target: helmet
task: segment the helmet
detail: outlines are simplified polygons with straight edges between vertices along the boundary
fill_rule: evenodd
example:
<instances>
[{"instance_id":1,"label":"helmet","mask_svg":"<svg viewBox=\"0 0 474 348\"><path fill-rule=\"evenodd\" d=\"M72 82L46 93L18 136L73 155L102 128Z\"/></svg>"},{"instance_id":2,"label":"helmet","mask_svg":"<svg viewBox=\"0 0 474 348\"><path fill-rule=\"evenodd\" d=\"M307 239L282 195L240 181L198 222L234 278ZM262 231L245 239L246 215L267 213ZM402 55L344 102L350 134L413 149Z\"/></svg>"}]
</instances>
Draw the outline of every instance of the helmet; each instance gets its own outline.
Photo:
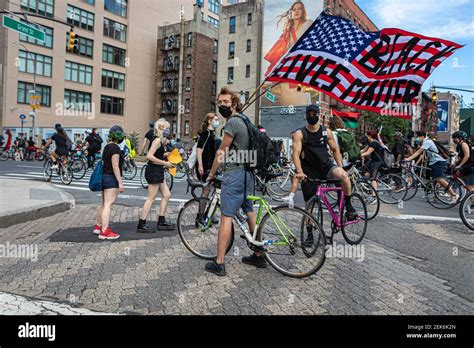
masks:
<instances>
[{"instance_id":1,"label":"helmet","mask_svg":"<svg viewBox=\"0 0 474 348\"><path fill-rule=\"evenodd\" d=\"M91 134L92 132L92 131L88 129L84 132L87 134Z\"/></svg>"},{"instance_id":2,"label":"helmet","mask_svg":"<svg viewBox=\"0 0 474 348\"><path fill-rule=\"evenodd\" d=\"M57 125L56 123L54 127L57 131L57 129L62 128L61 124L57 123Z\"/></svg>"},{"instance_id":3,"label":"helmet","mask_svg":"<svg viewBox=\"0 0 474 348\"><path fill-rule=\"evenodd\" d=\"M452 134L452 138L465 139L468 137L467 133L463 131L457 131Z\"/></svg>"}]
</instances>

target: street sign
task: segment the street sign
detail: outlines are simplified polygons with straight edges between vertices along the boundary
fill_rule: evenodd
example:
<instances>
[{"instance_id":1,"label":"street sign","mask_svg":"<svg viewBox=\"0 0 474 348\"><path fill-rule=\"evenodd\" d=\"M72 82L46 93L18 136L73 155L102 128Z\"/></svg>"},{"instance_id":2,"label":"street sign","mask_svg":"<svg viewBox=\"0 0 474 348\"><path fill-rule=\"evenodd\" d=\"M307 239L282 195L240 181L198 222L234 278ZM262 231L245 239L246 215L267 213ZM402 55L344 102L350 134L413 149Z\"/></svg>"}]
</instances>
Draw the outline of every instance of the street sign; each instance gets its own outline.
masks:
<instances>
[{"instance_id":1,"label":"street sign","mask_svg":"<svg viewBox=\"0 0 474 348\"><path fill-rule=\"evenodd\" d=\"M36 95L30 95L30 108L34 110L40 108L40 96Z\"/></svg>"},{"instance_id":2,"label":"street sign","mask_svg":"<svg viewBox=\"0 0 474 348\"><path fill-rule=\"evenodd\" d=\"M19 118L22 120L26 119L26 115L25 114L21 114L20 113Z\"/></svg>"},{"instance_id":3,"label":"street sign","mask_svg":"<svg viewBox=\"0 0 474 348\"><path fill-rule=\"evenodd\" d=\"M5 27L26 35L39 41L44 42L45 40L45 32L34 27L30 25L24 23L20 21L4 15L2 25Z\"/></svg>"},{"instance_id":4,"label":"street sign","mask_svg":"<svg viewBox=\"0 0 474 348\"><path fill-rule=\"evenodd\" d=\"M266 98L272 102L273 104L275 101L275 96L269 91L267 91L266 94Z\"/></svg>"}]
</instances>

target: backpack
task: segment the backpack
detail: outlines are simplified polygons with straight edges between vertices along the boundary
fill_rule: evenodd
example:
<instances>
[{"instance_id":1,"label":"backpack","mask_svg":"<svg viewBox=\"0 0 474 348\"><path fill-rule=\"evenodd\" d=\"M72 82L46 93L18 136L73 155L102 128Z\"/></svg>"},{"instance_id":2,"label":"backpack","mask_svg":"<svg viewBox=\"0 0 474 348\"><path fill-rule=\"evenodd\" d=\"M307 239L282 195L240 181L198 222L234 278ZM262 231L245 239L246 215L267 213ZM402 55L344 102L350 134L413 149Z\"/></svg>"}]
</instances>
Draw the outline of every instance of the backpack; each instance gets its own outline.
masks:
<instances>
[{"instance_id":1,"label":"backpack","mask_svg":"<svg viewBox=\"0 0 474 348\"><path fill-rule=\"evenodd\" d=\"M354 162L360 159L361 155L360 149L357 145L355 135L351 132L344 129L337 129L337 135L339 148L341 149L341 154L344 158L344 154L347 153L348 159L350 162Z\"/></svg>"},{"instance_id":2,"label":"backpack","mask_svg":"<svg viewBox=\"0 0 474 348\"><path fill-rule=\"evenodd\" d=\"M437 141L436 140L432 140L434 144L435 144L438 151L438 155L440 155L443 159L447 160L450 156L448 150L442 145Z\"/></svg>"},{"instance_id":3,"label":"backpack","mask_svg":"<svg viewBox=\"0 0 474 348\"><path fill-rule=\"evenodd\" d=\"M97 165L92 174L89 181L89 189L94 192L101 191L102 191L102 187L103 167L103 163L102 161L98 161Z\"/></svg>"},{"instance_id":4,"label":"backpack","mask_svg":"<svg viewBox=\"0 0 474 348\"><path fill-rule=\"evenodd\" d=\"M250 142L249 151L256 151L256 161L255 165L249 164L245 164L246 170L251 170L266 171L270 165L278 162L279 156L279 151L277 145L275 145L267 134L262 132L252 123L248 117L242 114L239 114L238 117L243 120L247 127L249 134L249 140Z\"/></svg>"},{"instance_id":5,"label":"backpack","mask_svg":"<svg viewBox=\"0 0 474 348\"><path fill-rule=\"evenodd\" d=\"M94 137L96 141L98 144L102 144L103 142L103 141L102 137L98 134L96 133Z\"/></svg>"},{"instance_id":6,"label":"backpack","mask_svg":"<svg viewBox=\"0 0 474 348\"><path fill-rule=\"evenodd\" d=\"M382 158L374 149L374 152L384 163L387 168L393 167L392 166L394 162L394 156L391 151L384 147L376 140L373 140L378 143L382 149L383 153Z\"/></svg>"}]
</instances>

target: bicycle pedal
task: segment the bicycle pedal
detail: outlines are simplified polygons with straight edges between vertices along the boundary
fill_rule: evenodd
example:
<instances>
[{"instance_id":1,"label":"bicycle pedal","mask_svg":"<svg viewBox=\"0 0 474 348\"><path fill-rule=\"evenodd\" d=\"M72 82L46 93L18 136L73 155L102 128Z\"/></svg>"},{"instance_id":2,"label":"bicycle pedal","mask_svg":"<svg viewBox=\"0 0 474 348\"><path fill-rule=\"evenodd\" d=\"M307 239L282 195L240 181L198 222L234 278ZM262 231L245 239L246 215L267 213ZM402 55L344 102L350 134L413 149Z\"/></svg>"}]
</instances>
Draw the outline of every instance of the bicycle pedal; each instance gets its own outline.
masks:
<instances>
[{"instance_id":1,"label":"bicycle pedal","mask_svg":"<svg viewBox=\"0 0 474 348\"><path fill-rule=\"evenodd\" d=\"M245 240L246 240L246 239L245 235L240 235L240 239L241 238Z\"/></svg>"}]
</instances>

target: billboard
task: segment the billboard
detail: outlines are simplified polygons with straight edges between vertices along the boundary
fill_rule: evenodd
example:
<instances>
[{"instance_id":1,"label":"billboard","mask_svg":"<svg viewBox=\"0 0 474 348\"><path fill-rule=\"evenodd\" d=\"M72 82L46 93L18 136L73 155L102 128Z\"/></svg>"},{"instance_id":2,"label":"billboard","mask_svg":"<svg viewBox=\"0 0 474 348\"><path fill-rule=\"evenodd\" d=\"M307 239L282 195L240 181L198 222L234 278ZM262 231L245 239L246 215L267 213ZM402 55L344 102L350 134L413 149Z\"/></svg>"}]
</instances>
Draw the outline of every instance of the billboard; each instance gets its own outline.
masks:
<instances>
[{"instance_id":1,"label":"billboard","mask_svg":"<svg viewBox=\"0 0 474 348\"><path fill-rule=\"evenodd\" d=\"M440 132L448 132L449 130L449 101L439 101L437 105L437 114L438 122L437 131Z\"/></svg>"},{"instance_id":2,"label":"billboard","mask_svg":"<svg viewBox=\"0 0 474 348\"><path fill-rule=\"evenodd\" d=\"M265 0L263 37L262 44L262 75L264 79L271 71L276 64L306 31L323 10L323 0L305 0L301 1L287 0ZM261 107L278 106L297 106L306 105L318 102L318 92L312 89L305 89L304 86L300 92L297 84L282 83L271 89L271 95L264 94L261 103ZM268 83L263 86L267 89L274 83Z\"/></svg>"}]
</instances>

